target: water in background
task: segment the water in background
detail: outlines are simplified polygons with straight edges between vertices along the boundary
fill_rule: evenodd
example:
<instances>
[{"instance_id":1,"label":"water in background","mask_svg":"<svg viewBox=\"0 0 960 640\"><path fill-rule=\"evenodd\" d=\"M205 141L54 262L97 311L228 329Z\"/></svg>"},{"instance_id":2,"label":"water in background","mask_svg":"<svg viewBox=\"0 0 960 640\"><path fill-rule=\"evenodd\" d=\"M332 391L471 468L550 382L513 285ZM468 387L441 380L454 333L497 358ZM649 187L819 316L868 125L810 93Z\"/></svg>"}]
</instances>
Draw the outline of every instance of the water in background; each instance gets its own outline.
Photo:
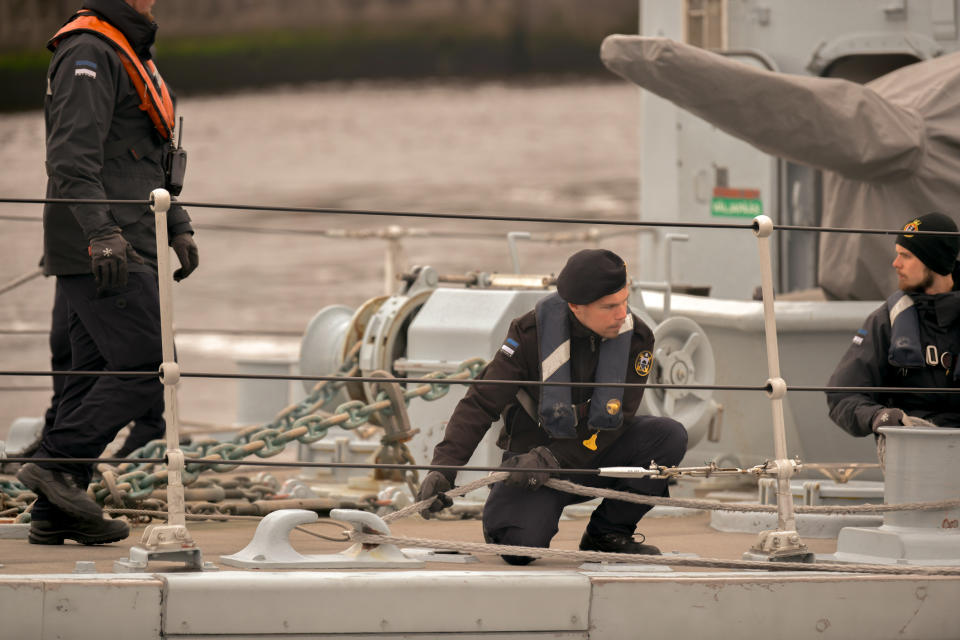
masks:
<instances>
[{"instance_id":1,"label":"water in background","mask_svg":"<svg viewBox=\"0 0 960 640\"><path fill-rule=\"evenodd\" d=\"M523 86L498 83L417 82L332 84L182 100L183 138L190 159L183 201L291 205L383 210L625 218L634 216L637 198L638 122L636 88L617 83L555 83ZM197 234L202 266L174 289L178 327L287 329L302 330L315 312L327 304L356 305L382 292L382 240L330 240L315 235L257 234L201 229ZM444 273L511 270L505 235L509 231L573 231L581 227L335 215L265 214L194 208L190 213L198 224L243 225L299 230L381 228L394 224L426 230L502 232L505 240L417 238L403 242L407 265L431 264ZM0 196L42 197L45 186L42 113L0 114ZM49 325L53 280L39 279L0 297L0 328ZM34 268L41 253L41 226L36 222L4 221L0 242L0 283ZM190 381L181 388L187 419L229 422L234 418L232 382ZM43 336L0 336L0 369L45 369L50 365ZM523 272L557 272L566 255L581 247L523 243L520 254ZM17 415L39 415L47 399L46 392L1 393L0 398L0 438ZM194 371L233 370L232 342L212 349L180 347L183 367ZM626 234L604 243L632 260L636 241ZM40 205L0 205L0 215L40 216ZM0 379L0 386L47 384L45 379Z\"/></svg>"}]
</instances>

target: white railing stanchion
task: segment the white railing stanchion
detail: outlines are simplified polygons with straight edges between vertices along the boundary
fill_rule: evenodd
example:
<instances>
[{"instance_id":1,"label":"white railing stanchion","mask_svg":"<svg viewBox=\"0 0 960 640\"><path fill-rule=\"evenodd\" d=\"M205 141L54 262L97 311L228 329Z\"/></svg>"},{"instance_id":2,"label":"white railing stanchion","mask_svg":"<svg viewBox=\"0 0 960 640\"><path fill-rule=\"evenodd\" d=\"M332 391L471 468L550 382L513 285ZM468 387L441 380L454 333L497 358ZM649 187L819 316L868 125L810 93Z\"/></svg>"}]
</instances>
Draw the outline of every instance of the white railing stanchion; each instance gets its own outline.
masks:
<instances>
[{"instance_id":1,"label":"white railing stanchion","mask_svg":"<svg viewBox=\"0 0 960 640\"><path fill-rule=\"evenodd\" d=\"M201 551L196 545L186 526L184 488L181 476L185 468L184 455L179 446L179 423L176 387L180 379L180 370L175 358L173 335L172 275L167 224L167 213L172 199L166 189L157 189L151 192L150 200L155 219L162 354L162 363L159 371L164 393L164 416L166 424L166 438L168 523L149 525L141 537L141 547L131 547L129 558L114 563L117 571L134 571L146 568L151 558L166 561L184 561L188 567L199 570L204 568Z\"/></svg>"},{"instance_id":2,"label":"white railing stanchion","mask_svg":"<svg viewBox=\"0 0 960 640\"><path fill-rule=\"evenodd\" d=\"M769 237L773 230L773 222L769 217L762 215L754 218L754 232L758 240L759 261L764 315L765 336L769 378L767 382L771 401L774 437L774 472L777 479L778 524L776 530L762 531L754 547L744 554L744 558L755 559L813 561L813 555L802 542L797 531L790 481L795 469L795 462L788 459L783 406L783 399L788 387L781 376L774 304L772 262Z\"/></svg>"}]
</instances>

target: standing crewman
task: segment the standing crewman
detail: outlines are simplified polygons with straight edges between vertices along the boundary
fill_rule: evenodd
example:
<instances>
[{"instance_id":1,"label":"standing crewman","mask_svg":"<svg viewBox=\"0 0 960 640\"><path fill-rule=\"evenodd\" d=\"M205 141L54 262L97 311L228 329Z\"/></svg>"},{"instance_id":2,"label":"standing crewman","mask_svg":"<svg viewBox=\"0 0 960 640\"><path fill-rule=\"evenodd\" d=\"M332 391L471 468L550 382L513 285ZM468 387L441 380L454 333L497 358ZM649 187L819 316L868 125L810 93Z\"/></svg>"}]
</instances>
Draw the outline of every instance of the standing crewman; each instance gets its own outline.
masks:
<instances>
[{"instance_id":1,"label":"standing crewman","mask_svg":"<svg viewBox=\"0 0 960 640\"><path fill-rule=\"evenodd\" d=\"M55 34L47 46L55 53L48 69L45 101L47 198L146 200L153 189L166 186L175 196L182 185L185 155L174 147L174 102L152 59L151 48L158 28L150 12L155 0L85 0L82 9ZM48 204L44 210L44 272L57 277L56 289L65 299L71 355L71 371L156 371L162 361L155 224L151 209L146 204ZM36 458L96 458L125 424L162 404L162 386L157 377L67 376L53 426L44 431ZM102 509L86 492L93 466L85 463L40 462L24 464L17 477L39 496L33 507L29 541L35 544L61 544L67 538L86 544L108 543L126 538L130 529L124 521L103 519ZM176 281L187 277L199 264L188 213L174 203L168 213L168 234L181 266L174 274Z\"/></svg>"},{"instance_id":2,"label":"standing crewman","mask_svg":"<svg viewBox=\"0 0 960 640\"><path fill-rule=\"evenodd\" d=\"M910 231L934 231L957 232L957 225L949 216L935 212L909 220L896 240L893 267L897 273L899 290L867 318L828 382L830 387L916 387L918 393L826 393L831 419L854 436L875 435L880 427L903 426L908 415L942 427L960 427L960 394L922 394L922 388L960 387L958 368L960 357L960 265L957 261L960 239L955 235L917 235ZM878 433L878 448L882 455L883 439Z\"/></svg>"},{"instance_id":3,"label":"standing crewman","mask_svg":"<svg viewBox=\"0 0 960 640\"><path fill-rule=\"evenodd\" d=\"M493 485L483 511L483 532L488 543L548 548L564 506L590 499L542 487L550 476L564 477L562 469L620 466L677 465L686 453L687 432L679 422L666 417L636 416L644 388L640 386L575 387L536 385L487 385L473 384L448 421L443 440L435 447L432 465L465 465L491 424L502 416L505 424L497 443L504 450L502 467L535 468L541 471L512 472L506 481ZM562 382L645 383L653 365L654 336L650 328L628 310L627 266L619 256L607 250L583 250L570 257L557 279L557 292L539 301L535 309L512 321L503 344L479 379ZM633 538L637 524L651 506L606 499L594 510L580 542L580 550L656 555L661 551ZM585 485L656 496L668 496L667 479L623 479L578 475L568 478ZM455 482L455 472L431 471L423 480L418 499L435 498L428 511L438 511L453 503L445 494ZM534 559L528 556L503 555L509 564L527 564Z\"/></svg>"}]
</instances>

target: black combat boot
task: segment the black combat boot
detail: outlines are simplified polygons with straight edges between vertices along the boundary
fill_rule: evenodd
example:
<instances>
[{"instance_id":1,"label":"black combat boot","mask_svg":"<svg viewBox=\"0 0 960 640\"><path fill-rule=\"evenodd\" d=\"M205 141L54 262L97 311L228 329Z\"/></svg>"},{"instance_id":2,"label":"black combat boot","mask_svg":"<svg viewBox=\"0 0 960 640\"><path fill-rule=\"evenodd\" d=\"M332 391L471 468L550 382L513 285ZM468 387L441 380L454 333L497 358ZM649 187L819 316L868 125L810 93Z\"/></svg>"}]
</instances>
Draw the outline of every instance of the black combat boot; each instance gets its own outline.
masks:
<instances>
[{"instance_id":1,"label":"black combat boot","mask_svg":"<svg viewBox=\"0 0 960 640\"><path fill-rule=\"evenodd\" d=\"M583 551L594 551L646 555L661 555L660 551L656 546L643 544L643 539L639 542L634 540L632 536L620 533L607 533L594 536L587 530L583 534L578 548Z\"/></svg>"},{"instance_id":2,"label":"black combat boot","mask_svg":"<svg viewBox=\"0 0 960 640\"><path fill-rule=\"evenodd\" d=\"M79 520L67 518L56 517L49 520L35 520L31 522L28 539L30 544L61 545L67 539L73 540L84 545L92 545L103 544L120 541L128 537L130 532L128 525L121 520L109 520L101 518L97 520Z\"/></svg>"},{"instance_id":3,"label":"black combat boot","mask_svg":"<svg viewBox=\"0 0 960 640\"><path fill-rule=\"evenodd\" d=\"M96 522L102 520L102 507L88 495L84 489L79 487L73 476L62 472L49 470L32 463L26 463L17 473L17 479L34 492L43 496L61 510L67 514L77 519Z\"/></svg>"}]
</instances>

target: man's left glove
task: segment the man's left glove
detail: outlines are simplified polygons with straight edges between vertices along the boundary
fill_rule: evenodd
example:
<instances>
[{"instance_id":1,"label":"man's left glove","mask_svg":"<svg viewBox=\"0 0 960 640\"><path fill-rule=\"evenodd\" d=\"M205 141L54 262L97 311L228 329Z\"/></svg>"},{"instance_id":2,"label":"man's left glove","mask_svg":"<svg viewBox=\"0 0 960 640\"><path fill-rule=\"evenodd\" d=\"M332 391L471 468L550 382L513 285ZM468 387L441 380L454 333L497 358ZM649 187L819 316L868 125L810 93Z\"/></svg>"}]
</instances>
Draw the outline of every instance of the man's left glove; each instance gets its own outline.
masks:
<instances>
[{"instance_id":1,"label":"man's left glove","mask_svg":"<svg viewBox=\"0 0 960 640\"><path fill-rule=\"evenodd\" d=\"M551 451L545 446L538 446L523 454L517 455L503 462L501 468L519 468L540 469L544 471L512 471L505 482L509 485L535 490L547 482L551 475L552 471L559 469L560 465Z\"/></svg>"},{"instance_id":2,"label":"man's left glove","mask_svg":"<svg viewBox=\"0 0 960 640\"><path fill-rule=\"evenodd\" d=\"M173 237L170 243L179 260L181 267L174 272L173 276L174 280L178 282L186 278L196 269L199 264L198 248L193 238L191 233L180 233Z\"/></svg>"}]
</instances>

